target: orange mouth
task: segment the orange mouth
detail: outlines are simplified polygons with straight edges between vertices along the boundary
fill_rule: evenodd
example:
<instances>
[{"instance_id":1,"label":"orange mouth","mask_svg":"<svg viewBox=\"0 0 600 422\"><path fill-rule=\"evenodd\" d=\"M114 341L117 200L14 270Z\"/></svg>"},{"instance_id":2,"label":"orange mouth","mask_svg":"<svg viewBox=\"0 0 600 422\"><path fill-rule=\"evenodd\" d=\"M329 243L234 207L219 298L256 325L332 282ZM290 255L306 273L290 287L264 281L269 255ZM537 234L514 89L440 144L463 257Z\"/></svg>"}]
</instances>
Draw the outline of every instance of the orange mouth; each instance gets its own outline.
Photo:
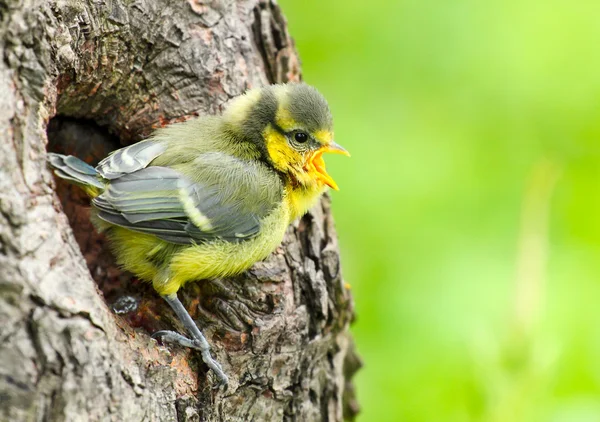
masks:
<instances>
[{"instance_id":1,"label":"orange mouth","mask_svg":"<svg viewBox=\"0 0 600 422\"><path fill-rule=\"evenodd\" d=\"M330 153L339 154L347 156L350 156L350 153L342 147L334 142L331 143L318 149L309 159L305 168L309 172L313 170L316 171L316 178L336 191L340 189L333 179L326 171L325 163L322 157L323 153Z\"/></svg>"}]
</instances>

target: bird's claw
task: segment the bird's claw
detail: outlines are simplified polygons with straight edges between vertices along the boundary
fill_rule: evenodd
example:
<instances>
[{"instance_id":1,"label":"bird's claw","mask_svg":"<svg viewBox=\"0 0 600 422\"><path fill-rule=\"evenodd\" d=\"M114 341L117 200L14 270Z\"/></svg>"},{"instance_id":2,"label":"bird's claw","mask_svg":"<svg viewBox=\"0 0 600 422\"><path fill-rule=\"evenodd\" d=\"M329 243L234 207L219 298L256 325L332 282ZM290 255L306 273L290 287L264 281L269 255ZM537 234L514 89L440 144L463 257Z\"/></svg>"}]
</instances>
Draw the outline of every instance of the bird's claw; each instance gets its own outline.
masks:
<instances>
[{"instance_id":1,"label":"bird's claw","mask_svg":"<svg viewBox=\"0 0 600 422\"><path fill-rule=\"evenodd\" d=\"M217 388L222 386L226 386L228 383L228 377L224 372L220 364L215 360L212 357L208 351L202 352L202 359L213 372L216 376L218 380Z\"/></svg>"},{"instance_id":2,"label":"bird's claw","mask_svg":"<svg viewBox=\"0 0 600 422\"><path fill-rule=\"evenodd\" d=\"M162 342L179 344L184 347L203 350L199 346L197 342L190 339L176 332L167 330L156 331L151 337L155 339L159 338Z\"/></svg>"},{"instance_id":3,"label":"bird's claw","mask_svg":"<svg viewBox=\"0 0 600 422\"><path fill-rule=\"evenodd\" d=\"M215 374L218 380L217 388L228 385L228 378L224 372L221 365L210 355L208 344L198 339L190 339L176 332L168 330L162 330L154 333L151 337L155 339L159 338L163 342L179 344L184 347L200 350L203 360L207 365Z\"/></svg>"},{"instance_id":4,"label":"bird's claw","mask_svg":"<svg viewBox=\"0 0 600 422\"><path fill-rule=\"evenodd\" d=\"M173 295L165 295L163 297L175 312L191 336L191 339L172 331L160 331L155 334L167 341L177 343L186 347L200 350L202 358L207 365L215 374L221 384L228 384L228 379L219 363L213 359L210 353L210 345L187 311L181 303L175 294Z\"/></svg>"}]
</instances>

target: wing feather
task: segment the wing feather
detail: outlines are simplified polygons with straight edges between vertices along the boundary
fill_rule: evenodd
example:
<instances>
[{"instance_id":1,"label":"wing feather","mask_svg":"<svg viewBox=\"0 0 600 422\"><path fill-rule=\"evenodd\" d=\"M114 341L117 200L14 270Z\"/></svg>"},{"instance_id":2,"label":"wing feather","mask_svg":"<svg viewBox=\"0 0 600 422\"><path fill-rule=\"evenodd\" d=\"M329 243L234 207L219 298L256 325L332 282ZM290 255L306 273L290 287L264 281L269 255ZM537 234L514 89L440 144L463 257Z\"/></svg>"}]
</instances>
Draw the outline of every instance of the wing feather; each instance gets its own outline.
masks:
<instances>
[{"instance_id":1,"label":"wing feather","mask_svg":"<svg viewBox=\"0 0 600 422\"><path fill-rule=\"evenodd\" d=\"M96 169L100 175L106 179L111 180L119 178L124 175L129 174L147 167L152 161L166 150L166 144L153 140L146 140L118 150L114 152L99 163Z\"/></svg>"},{"instance_id":2,"label":"wing feather","mask_svg":"<svg viewBox=\"0 0 600 422\"><path fill-rule=\"evenodd\" d=\"M193 173L193 179L172 168L155 166L140 169L113 179L107 189L99 196L93 199L93 205L99 210L98 217L108 223L156 236L171 243L182 244L200 243L218 238L233 242L237 242L254 237L259 233L261 220L276 206L282 195L281 183L277 176L253 163L243 161L225 154L211 153L196 160L197 172ZM272 189L265 189L264 185L269 185Z\"/></svg>"}]
</instances>

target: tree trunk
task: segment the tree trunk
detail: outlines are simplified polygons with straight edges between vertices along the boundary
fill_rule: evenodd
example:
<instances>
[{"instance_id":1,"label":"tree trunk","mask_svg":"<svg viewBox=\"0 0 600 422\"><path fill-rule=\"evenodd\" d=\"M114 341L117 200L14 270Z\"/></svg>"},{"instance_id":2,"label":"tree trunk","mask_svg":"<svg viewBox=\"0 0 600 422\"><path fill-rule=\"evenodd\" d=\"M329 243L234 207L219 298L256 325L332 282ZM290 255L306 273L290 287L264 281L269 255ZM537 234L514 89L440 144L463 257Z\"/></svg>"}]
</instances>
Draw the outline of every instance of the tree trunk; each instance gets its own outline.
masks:
<instances>
[{"instance_id":1,"label":"tree trunk","mask_svg":"<svg viewBox=\"0 0 600 422\"><path fill-rule=\"evenodd\" d=\"M352 298L341 277L337 242L328 198L290 228L281 247L263 262L235 279L190 283L179 295L194 318L198 320L211 344L213 353L231 379L227 389L218 389L198 353L171 345L162 346L149 337L156 329L183 329L168 307L149 286L117 268L102 235L95 232L89 222L89 202L80 191L55 180L46 166L46 149L75 155L94 164L111 150L145 137L155 128L199 114L218 113L229 100L251 87L300 79L299 62L282 15L274 0L213 1L133 0L0 0L0 216L0 421L263 421L290 420L307 421L352 419L357 410L350 379L360 364L347 329L353 316Z\"/></svg>"}]
</instances>

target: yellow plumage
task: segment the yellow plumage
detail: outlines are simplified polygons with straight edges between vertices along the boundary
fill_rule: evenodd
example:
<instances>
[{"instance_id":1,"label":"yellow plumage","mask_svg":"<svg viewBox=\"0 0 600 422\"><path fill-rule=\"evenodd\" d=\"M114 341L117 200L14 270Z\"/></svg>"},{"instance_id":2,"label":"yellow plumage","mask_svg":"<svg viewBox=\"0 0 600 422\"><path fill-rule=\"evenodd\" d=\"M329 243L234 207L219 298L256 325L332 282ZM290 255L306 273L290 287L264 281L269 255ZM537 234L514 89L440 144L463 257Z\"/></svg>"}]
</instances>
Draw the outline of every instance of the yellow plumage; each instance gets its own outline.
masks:
<instances>
[{"instance_id":1,"label":"yellow plumage","mask_svg":"<svg viewBox=\"0 0 600 422\"><path fill-rule=\"evenodd\" d=\"M240 244L223 241L216 241L209 244L198 244L190 246L173 245L150 235L141 234L119 227L113 229L110 233L111 244L120 265L144 280L153 282L153 286L160 295L169 295L177 292L182 285L189 281L225 277L241 273L252 266L256 262L265 258L279 245L289 223L289 210L287 205L281 204L263 223L264 230L255 238ZM152 262L163 262L168 255L169 266L165 270Z\"/></svg>"}]
</instances>

